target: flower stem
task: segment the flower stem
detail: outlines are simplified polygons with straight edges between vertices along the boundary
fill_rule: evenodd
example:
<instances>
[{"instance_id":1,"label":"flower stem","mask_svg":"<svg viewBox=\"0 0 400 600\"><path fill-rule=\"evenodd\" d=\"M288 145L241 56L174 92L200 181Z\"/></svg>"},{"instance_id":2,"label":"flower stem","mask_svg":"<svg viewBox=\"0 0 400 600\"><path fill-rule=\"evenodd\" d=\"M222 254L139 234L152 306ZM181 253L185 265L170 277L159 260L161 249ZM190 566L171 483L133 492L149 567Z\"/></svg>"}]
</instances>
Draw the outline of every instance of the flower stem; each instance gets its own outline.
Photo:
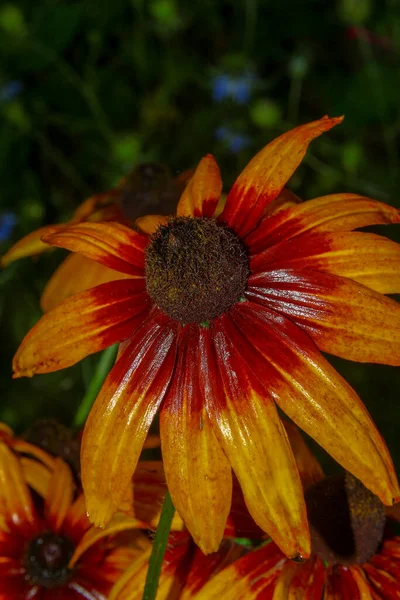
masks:
<instances>
[{"instance_id":1,"label":"flower stem","mask_svg":"<svg viewBox=\"0 0 400 600\"><path fill-rule=\"evenodd\" d=\"M118 349L118 344L116 344L103 351L94 374L91 380L86 393L83 398L74 417L73 427L77 428L81 428L84 424L89 413L93 403L97 396L109 372L115 361Z\"/></svg>"},{"instance_id":2,"label":"flower stem","mask_svg":"<svg viewBox=\"0 0 400 600\"><path fill-rule=\"evenodd\" d=\"M171 497L168 490L164 500L159 522L156 533L150 558L143 595L142 600L153 600L156 598L161 568L165 552L175 510Z\"/></svg>"}]
</instances>

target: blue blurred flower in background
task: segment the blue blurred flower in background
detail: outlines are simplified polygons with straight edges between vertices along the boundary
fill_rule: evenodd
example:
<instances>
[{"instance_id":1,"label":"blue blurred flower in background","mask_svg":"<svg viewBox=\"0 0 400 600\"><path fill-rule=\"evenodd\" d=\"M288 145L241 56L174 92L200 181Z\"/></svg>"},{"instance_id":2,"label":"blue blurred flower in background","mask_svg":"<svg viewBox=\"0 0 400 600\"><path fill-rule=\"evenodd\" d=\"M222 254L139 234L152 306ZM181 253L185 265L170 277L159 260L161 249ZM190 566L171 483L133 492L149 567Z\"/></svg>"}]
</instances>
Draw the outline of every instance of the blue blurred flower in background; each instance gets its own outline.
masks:
<instances>
[{"instance_id":1,"label":"blue blurred flower in background","mask_svg":"<svg viewBox=\"0 0 400 600\"><path fill-rule=\"evenodd\" d=\"M229 127L225 126L221 126L217 128L215 134L216 138L225 144L229 149L232 153L237 153L249 146L251 142L251 138L245 134L234 130Z\"/></svg>"},{"instance_id":2,"label":"blue blurred flower in background","mask_svg":"<svg viewBox=\"0 0 400 600\"><path fill-rule=\"evenodd\" d=\"M8 102L12 100L18 96L22 91L24 86L22 82L18 80L13 80L15 81L10 81L6 83L0 87L0 103L4 102Z\"/></svg>"},{"instance_id":3,"label":"blue blurred flower in background","mask_svg":"<svg viewBox=\"0 0 400 600\"><path fill-rule=\"evenodd\" d=\"M10 211L6 211L0 214L0 242L4 242L8 240L11 236L14 230L17 220L16 214Z\"/></svg>"},{"instance_id":4,"label":"blue blurred flower in background","mask_svg":"<svg viewBox=\"0 0 400 600\"><path fill-rule=\"evenodd\" d=\"M236 76L225 74L218 74L213 78L212 91L213 100L216 102L221 102L228 98L240 104L245 104L249 101L255 81L255 75L250 71L245 71Z\"/></svg>"}]
</instances>

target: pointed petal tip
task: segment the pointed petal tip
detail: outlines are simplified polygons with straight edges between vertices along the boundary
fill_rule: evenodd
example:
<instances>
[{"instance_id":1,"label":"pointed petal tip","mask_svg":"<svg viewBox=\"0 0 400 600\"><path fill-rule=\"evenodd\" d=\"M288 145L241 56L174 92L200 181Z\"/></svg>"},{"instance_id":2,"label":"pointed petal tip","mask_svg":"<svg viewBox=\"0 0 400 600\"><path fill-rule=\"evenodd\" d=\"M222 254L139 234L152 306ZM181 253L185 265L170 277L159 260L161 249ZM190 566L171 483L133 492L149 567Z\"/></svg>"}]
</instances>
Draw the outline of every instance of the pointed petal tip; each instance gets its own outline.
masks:
<instances>
[{"instance_id":1,"label":"pointed petal tip","mask_svg":"<svg viewBox=\"0 0 400 600\"><path fill-rule=\"evenodd\" d=\"M112 501L96 498L91 498L88 493L86 496L86 513L89 520L93 526L103 529L108 525L113 516L117 511L117 507Z\"/></svg>"}]
</instances>

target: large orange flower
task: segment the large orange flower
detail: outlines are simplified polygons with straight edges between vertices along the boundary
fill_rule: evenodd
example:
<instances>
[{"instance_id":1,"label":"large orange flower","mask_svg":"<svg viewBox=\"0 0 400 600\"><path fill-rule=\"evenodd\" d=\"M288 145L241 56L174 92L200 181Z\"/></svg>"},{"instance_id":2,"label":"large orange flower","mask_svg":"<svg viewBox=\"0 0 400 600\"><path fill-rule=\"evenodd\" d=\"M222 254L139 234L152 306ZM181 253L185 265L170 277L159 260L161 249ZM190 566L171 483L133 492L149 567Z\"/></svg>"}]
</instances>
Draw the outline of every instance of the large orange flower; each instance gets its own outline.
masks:
<instances>
[{"instance_id":1,"label":"large orange flower","mask_svg":"<svg viewBox=\"0 0 400 600\"><path fill-rule=\"evenodd\" d=\"M133 560L149 550L150 544L145 536L139 532L130 532L129 538L120 539L119 534L136 526L136 519L124 517L115 520L104 530L94 529L87 518L83 494L75 494L73 478L70 469L62 459L54 458L32 445L11 437L11 433L0 425L1 434L0 449L0 592L1 600L62 600L106 600L113 585Z\"/></svg>"},{"instance_id":2,"label":"large orange flower","mask_svg":"<svg viewBox=\"0 0 400 600\"><path fill-rule=\"evenodd\" d=\"M135 469L146 434L159 408L164 470L174 503L193 537L205 553L218 549L230 509L233 467L252 517L289 557L308 556L310 549L305 505L295 460L275 404L388 505L400 496L399 488L387 448L358 396L321 355L321 350L354 360L400 364L400 306L381 294L399 291L400 247L383 237L351 231L367 225L400 221L398 210L355 194L333 195L298 204L279 194L304 156L310 141L342 120L326 118L298 127L274 140L251 161L233 185L222 212L215 214L222 187L218 166L210 154L201 161L178 203L177 216L169 220L156 215L144 218L147 235L114 223L80 223L47 236L44 241L80 253L116 271L130 275L130 279L110 282L76 295L43 317L25 338L14 359L15 377L53 371L70 366L86 356L124 339L117 362L111 371L88 418L83 437L82 474L90 518L99 526L107 523L123 496Z\"/></svg>"}]
</instances>

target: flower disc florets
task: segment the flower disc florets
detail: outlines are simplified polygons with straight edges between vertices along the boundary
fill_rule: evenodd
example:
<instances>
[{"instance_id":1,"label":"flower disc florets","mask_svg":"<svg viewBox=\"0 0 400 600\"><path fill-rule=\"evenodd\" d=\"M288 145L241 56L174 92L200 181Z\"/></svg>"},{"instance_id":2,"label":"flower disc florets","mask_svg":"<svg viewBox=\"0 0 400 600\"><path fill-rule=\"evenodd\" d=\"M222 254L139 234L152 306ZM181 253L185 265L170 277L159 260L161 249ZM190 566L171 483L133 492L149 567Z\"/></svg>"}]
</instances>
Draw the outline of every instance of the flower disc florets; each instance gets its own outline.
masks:
<instances>
[{"instance_id":1,"label":"flower disc florets","mask_svg":"<svg viewBox=\"0 0 400 600\"><path fill-rule=\"evenodd\" d=\"M348 565L361 564L369 560L377 551L382 540L385 523L385 511L383 503L357 479L347 472L345 475L330 477L317 483L307 490L305 495L312 542L312 548L326 563Z\"/></svg>"},{"instance_id":2,"label":"flower disc florets","mask_svg":"<svg viewBox=\"0 0 400 600\"><path fill-rule=\"evenodd\" d=\"M32 584L41 586L47 588L53 588L65 585L70 579L72 572L68 567L69 562L72 556L74 548L72 542L65 537L52 532L47 532L31 540L25 556L25 565L27 577Z\"/></svg>"},{"instance_id":3,"label":"flower disc florets","mask_svg":"<svg viewBox=\"0 0 400 600\"><path fill-rule=\"evenodd\" d=\"M146 263L146 278L147 290L151 298L160 309L174 319L182 323L206 323L224 312L241 298L246 287L249 271L247 252L244 245L234 232L210 218L198 218L178 217L170 220L168 224L160 227L153 236L147 250Z\"/></svg>"}]
</instances>

